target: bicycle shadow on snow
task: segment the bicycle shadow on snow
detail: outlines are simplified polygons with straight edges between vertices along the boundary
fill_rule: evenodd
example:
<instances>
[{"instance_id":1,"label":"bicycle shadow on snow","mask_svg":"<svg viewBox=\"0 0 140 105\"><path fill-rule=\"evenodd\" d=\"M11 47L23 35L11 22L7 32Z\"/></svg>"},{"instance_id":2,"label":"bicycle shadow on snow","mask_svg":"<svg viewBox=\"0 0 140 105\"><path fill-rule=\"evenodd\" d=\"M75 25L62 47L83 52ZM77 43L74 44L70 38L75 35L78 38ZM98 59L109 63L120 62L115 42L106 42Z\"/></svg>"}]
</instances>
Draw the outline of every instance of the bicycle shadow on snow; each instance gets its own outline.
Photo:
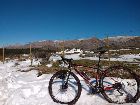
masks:
<instances>
[{"instance_id":1,"label":"bicycle shadow on snow","mask_svg":"<svg viewBox=\"0 0 140 105\"><path fill-rule=\"evenodd\" d=\"M87 86L87 84L83 81L85 80L81 81L80 81L83 91L84 89L87 93L87 95L91 96L95 95L103 99L104 100L105 100L104 95L103 97L101 93L94 93L96 94L92 93L92 92L91 88ZM75 85L77 85L77 83L72 81L68 81L71 83ZM94 80L90 82L93 83L91 84L96 84L96 80ZM104 82L109 84L112 85L112 83L107 81L104 81ZM94 85L94 86L95 86L96 85Z\"/></svg>"}]
</instances>

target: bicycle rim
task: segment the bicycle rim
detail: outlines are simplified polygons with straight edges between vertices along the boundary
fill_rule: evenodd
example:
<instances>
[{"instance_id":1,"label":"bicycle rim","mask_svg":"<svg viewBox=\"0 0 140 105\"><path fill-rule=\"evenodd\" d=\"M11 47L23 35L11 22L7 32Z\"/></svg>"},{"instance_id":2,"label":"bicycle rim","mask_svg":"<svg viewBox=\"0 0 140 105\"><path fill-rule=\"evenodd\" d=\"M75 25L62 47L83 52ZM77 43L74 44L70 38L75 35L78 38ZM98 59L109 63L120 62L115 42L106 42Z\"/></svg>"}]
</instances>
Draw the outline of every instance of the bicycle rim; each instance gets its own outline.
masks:
<instances>
[{"instance_id":1,"label":"bicycle rim","mask_svg":"<svg viewBox=\"0 0 140 105\"><path fill-rule=\"evenodd\" d=\"M102 78L103 93L102 91L102 93L105 98L108 102L121 104L124 103L136 102L137 101L140 94L139 93L139 84L140 86L139 80L134 72L133 72L129 69L125 67L119 66L114 66L112 67L111 67L107 70L105 72L105 77Z\"/></svg>"},{"instance_id":2,"label":"bicycle rim","mask_svg":"<svg viewBox=\"0 0 140 105\"><path fill-rule=\"evenodd\" d=\"M81 94L81 85L79 80L74 73L70 72L70 74L67 86L65 89L64 83L66 82L67 76L67 74L68 76L67 71L60 71L58 72L52 76L52 77L49 83L49 91L51 98L52 96L53 101L58 103L65 104L74 104L79 98Z\"/></svg>"}]
</instances>

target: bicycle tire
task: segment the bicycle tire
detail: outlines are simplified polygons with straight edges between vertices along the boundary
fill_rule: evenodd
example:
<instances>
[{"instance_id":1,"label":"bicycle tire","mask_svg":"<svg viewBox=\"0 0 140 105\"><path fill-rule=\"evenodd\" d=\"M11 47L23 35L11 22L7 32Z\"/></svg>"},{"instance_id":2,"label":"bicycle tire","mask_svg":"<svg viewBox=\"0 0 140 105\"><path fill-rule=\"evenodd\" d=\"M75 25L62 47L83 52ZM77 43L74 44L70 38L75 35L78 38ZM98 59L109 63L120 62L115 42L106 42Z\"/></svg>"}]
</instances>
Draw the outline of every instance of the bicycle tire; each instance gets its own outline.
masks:
<instances>
[{"instance_id":1,"label":"bicycle tire","mask_svg":"<svg viewBox=\"0 0 140 105\"><path fill-rule=\"evenodd\" d=\"M140 95L140 80L138 76L130 69L126 67L122 66L113 66L111 67L106 70L105 70L104 74L105 73L101 80L102 82L103 91L101 92L105 99L110 103L115 103L119 104L128 103L137 103L135 102L139 99ZM107 77L109 82L110 80L111 81L110 79L109 81L109 78L114 78L122 81L120 82L118 82L119 83L118 85L121 84L121 85L117 87L117 86L117 81L115 84L111 84L110 81L108 84L110 83L110 85L112 85L113 88L111 90L107 90L105 90L105 85L106 85L104 81L107 81ZM122 95L120 95L120 101L118 97L118 100L116 100L117 98L119 95L118 95L115 100L115 97L113 100L112 96L109 96L111 93L112 91L113 93L116 89L118 93ZM132 92L132 89L130 93L125 90L130 90L131 87L131 86L135 86L136 90L135 88ZM118 90L120 86L121 90L121 91L125 91L121 93L120 91L119 93L120 89L118 92L117 88ZM131 77L127 75L129 74L127 73L131 74ZM130 87L127 87L126 89L126 85L129 85ZM126 94L126 96L125 98L124 94ZM135 85L136 83L137 85L136 87ZM122 102L123 97L124 99ZM116 75L116 77L113 76ZM133 84L133 85L131 84L132 82ZM110 93L109 95L109 91L110 91ZM120 76L119 78L117 77ZM135 80L135 84L134 83ZM116 84L116 88L115 86ZM125 93L129 93L127 94Z\"/></svg>"},{"instance_id":2,"label":"bicycle tire","mask_svg":"<svg viewBox=\"0 0 140 105\"><path fill-rule=\"evenodd\" d=\"M79 78L72 72L66 70L63 70L56 72L51 78L49 82L49 86L48 87L49 93L54 102L62 104L66 104L71 105L75 104L78 100L81 94L82 88ZM76 85L77 87L76 93L77 92L75 96L72 100L66 102L62 101L61 102L58 98L57 100L55 96L53 93L53 86L52 86L54 82L55 77L56 78L59 78L60 76L68 74L66 73L68 72L71 74L69 75L73 77L74 80L75 78L75 83L76 83L74 87L71 88L75 88ZM69 86L74 85L72 84L74 83L70 84L70 80L69 78L68 84ZM57 88L59 88L58 86ZM61 85L60 86L61 88Z\"/></svg>"}]
</instances>

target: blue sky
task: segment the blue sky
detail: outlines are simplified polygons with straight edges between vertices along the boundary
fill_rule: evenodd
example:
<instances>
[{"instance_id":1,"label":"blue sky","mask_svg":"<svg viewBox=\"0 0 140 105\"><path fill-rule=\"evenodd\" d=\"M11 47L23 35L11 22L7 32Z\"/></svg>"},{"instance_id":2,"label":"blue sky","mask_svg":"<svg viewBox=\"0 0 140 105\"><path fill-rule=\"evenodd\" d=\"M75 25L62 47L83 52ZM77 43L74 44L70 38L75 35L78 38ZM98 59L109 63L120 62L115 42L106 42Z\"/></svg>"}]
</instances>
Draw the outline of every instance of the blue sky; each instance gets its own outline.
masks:
<instances>
[{"instance_id":1,"label":"blue sky","mask_svg":"<svg viewBox=\"0 0 140 105\"><path fill-rule=\"evenodd\" d=\"M103 38L107 35L111 36L120 35L135 35L140 36L140 0L0 0L0 44L5 44L24 43L41 40L59 40L68 39L66 40L74 39L87 38L95 36L99 38Z\"/></svg>"}]
</instances>

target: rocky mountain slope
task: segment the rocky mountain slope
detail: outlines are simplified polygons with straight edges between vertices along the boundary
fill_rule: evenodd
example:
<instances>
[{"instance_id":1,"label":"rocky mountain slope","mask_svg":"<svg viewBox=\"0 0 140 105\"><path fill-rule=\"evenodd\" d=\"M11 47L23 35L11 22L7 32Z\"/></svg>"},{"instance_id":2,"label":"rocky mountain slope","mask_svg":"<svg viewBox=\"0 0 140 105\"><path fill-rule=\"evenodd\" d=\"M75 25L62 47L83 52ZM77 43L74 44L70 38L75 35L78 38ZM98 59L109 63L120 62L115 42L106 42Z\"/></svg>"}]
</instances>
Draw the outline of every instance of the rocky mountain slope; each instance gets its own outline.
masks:
<instances>
[{"instance_id":1,"label":"rocky mountain slope","mask_svg":"<svg viewBox=\"0 0 140 105\"><path fill-rule=\"evenodd\" d=\"M78 40L63 40L65 41L59 40L55 41L51 40L47 40L34 42L31 42L32 48L41 48L58 49L62 49L63 47L66 48L79 48L85 50L91 50L98 47L99 46L106 46L107 40L108 39L100 39L93 37L93 38ZM111 49L126 48L140 48L140 36L119 36L115 37L109 37L108 40L109 45ZM13 45L6 47L9 48L29 48L30 45L28 44L24 44L26 45Z\"/></svg>"},{"instance_id":2,"label":"rocky mountain slope","mask_svg":"<svg viewBox=\"0 0 140 105\"><path fill-rule=\"evenodd\" d=\"M112 37L108 38L109 40L109 44L112 49L115 49L126 48L124 49L129 48L140 48L140 36L118 36L116 37ZM105 41L106 39L102 40Z\"/></svg>"}]
</instances>

